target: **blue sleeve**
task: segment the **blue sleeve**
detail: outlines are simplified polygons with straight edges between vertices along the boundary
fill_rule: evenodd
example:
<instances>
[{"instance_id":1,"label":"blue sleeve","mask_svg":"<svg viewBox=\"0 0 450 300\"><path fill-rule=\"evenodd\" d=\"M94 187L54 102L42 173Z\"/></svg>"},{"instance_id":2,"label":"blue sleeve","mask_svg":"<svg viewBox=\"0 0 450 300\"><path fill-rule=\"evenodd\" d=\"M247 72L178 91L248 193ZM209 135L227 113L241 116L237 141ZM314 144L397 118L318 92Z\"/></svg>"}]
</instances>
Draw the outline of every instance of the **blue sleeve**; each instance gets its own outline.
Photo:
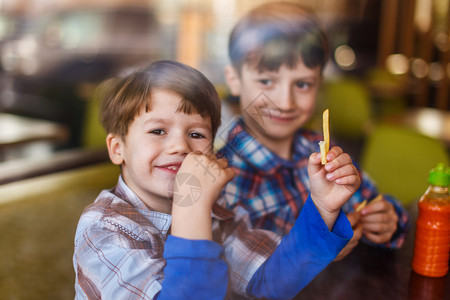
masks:
<instances>
[{"instance_id":1,"label":"blue sleeve","mask_svg":"<svg viewBox=\"0 0 450 300\"><path fill-rule=\"evenodd\" d=\"M253 276L247 288L247 294L257 297L264 297L270 299L290 299L296 295L302 289L335 258L353 236L353 232L350 224L344 213L341 210L331 232L321 217L310 197L309 196L291 232L282 239L279 245L269 259L265 261Z\"/></svg>"},{"instance_id":2,"label":"blue sleeve","mask_svg":"<svg viewBox=\"0 0 450 300\"><path fill-rule=\"evenodd\" d=\"M227 291L228 279L228 267L224 260L220 259L223 253L223 247L215 242L204 240L189 240L173 236L169 236L164 247L164 257L167 263L164 269L164 279L162 283L162 288L157 298L158 300L173 299L224 299Z\"/></svg>"}]
</instances>

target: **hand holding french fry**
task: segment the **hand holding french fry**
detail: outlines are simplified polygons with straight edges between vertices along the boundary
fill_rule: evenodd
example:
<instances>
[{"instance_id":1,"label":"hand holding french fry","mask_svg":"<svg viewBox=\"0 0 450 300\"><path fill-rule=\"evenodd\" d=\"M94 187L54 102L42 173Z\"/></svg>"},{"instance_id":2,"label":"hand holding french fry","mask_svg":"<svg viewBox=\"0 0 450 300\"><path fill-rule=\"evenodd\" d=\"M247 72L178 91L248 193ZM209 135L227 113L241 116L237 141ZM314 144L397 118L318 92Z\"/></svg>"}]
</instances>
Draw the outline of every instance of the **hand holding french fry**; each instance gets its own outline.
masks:
<instances>
[{"instance_id":1,"label":"hand holding french fry","mask_svg":"<svg viewBox=\"0 0 450 300\"><path fill-rule=\"evenodd\" d=\"M381 194L370 201L363 205L361 204L354 210L361 214L360 223L362 227L364 236L373 243L379 244L387 242L391 239L397 228L398 217L396 213L393 205L389 202L383 199Z\"/></svg>"},{"instance_id":2,"label":"hand holding french fry","mask_svg":"<svg viewBox=\"0 0 450 300\"><path fill-rule=\"evenodd\" d=\"M309 157L308 171L311 188L311 197L320 213L322 217L329 227L333 224L338 214L340 209L360 186L360 176L349 155L343 152L343 150L339 147L336 146L331 148L327 155L328 160L326 164L322 165L320 153L314 153Z\"/></svg>"},{"instance_id":3,"label":"hand holding french fry","mask_svg":"<svg viewBox=\"0 0 450 300\"><path fill-rule=\"evenodd\" d=\"M309 158L308 170L311 186L311 197L325 222L330 229L336 218L342 205L346 202L359 187L360 183L360 179L359 174L349 155L343 152L341 148L336 146L330 149L329 118L329 111L327 108L323 113L323 127L324 141L319 142L320 150L320 154L314 153Z\"/></svg>"}]
</instances>

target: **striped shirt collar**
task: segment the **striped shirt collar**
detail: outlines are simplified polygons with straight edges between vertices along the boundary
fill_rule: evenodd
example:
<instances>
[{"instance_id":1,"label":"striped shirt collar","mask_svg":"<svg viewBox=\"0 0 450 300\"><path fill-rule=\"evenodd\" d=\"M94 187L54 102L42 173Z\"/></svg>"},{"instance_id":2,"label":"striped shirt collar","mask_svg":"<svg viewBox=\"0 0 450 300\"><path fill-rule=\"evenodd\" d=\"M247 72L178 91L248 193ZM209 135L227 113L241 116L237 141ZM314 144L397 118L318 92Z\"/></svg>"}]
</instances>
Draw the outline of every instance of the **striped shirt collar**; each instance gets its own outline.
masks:
<instances>
[{"instance_id":1,"label":"striped shirt collar","mask_svg":"<svg viewBox=\"0 0 450 300\"><path fill-rule=\"evenodd\" d=\"M172 217L170 214L168 214L152 210L131 190L123 180L122 176L119 176L118 182L113 192L118 196L130 204L143 216L153 223L154 226L162 233L167 233L171 225Z\"/></svg>"}]
</instances>

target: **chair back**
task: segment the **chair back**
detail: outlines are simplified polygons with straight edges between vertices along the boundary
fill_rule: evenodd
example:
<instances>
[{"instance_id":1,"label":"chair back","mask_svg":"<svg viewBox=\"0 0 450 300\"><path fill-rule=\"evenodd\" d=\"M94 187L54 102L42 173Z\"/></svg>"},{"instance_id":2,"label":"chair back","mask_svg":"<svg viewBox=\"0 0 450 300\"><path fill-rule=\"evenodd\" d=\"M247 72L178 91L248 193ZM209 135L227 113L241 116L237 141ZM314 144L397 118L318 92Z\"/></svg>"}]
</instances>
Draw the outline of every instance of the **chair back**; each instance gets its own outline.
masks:
<instances>
[{"instance_id":1,"label":"chair back","mask_svg":"<svg viewBox=\"0 0 450 300\"><path fill-rule=\"evenodd\" d=\"M370 129L372 122L372 112L370 94L361 82L354 79L340 79L342 80L332 81L324 83L323 90L321 95L324 107L330 109L330 127L334 136L345 139L359 139L364 137Z\"/></svg>"},{"instance_id":2,"label":"chair back","mask_svg":"<svg viewBox=\"0 0 450 300\"><path fill-rule=\"evenodd\" d=\"M425 191L428 185L428 172L440 162L448 165L449 161L449 154L444 144L439 141L423 135L407 128L390 125L380 125L376 126L369 136L361 154L361 166L376 182L380 192L392 195L398 199L404 204L408 204L414 200L418 199Z\"/></svg>"}]
</instances>

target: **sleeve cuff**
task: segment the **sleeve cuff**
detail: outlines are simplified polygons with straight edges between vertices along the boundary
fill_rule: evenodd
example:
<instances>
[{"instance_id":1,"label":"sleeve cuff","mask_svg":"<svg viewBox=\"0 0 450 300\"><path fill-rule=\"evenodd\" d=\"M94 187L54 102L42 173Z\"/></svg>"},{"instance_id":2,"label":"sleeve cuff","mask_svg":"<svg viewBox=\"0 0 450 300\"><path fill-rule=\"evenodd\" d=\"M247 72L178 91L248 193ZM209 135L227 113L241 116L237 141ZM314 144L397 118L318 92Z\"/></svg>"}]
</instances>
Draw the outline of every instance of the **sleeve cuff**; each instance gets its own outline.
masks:
<instances>
[{"instance_id":1,"label":"sleeve cuff","mask_svg":"<svg viewBox=\"0 0 450 300\"><path fill-rule=\"evenodd\" d=\"M207 240L191 240L169 235L164 247L164 258L168 259L173 258L181 258L179 257L188 258L217 259L221 257L223 253L223 246L222 246L215 242Z\"/></svg>"},{"instance_id":2,"label":"sleeve cuff","mask_svg":"<svg viewBox=\"0 0 450 300\"><path fill-rule=\"evenodd\" d=\"M350 223L342 209L341 208L337 218L333 226L331 231L329 231L327 226L322 218L310 196L310 194L302 210L306 210L309 214L311 223L318 227L320 231L331 239L338 243L343 242L346 244L353 236L353 231Z\"/></svg>"}]
</instances>

